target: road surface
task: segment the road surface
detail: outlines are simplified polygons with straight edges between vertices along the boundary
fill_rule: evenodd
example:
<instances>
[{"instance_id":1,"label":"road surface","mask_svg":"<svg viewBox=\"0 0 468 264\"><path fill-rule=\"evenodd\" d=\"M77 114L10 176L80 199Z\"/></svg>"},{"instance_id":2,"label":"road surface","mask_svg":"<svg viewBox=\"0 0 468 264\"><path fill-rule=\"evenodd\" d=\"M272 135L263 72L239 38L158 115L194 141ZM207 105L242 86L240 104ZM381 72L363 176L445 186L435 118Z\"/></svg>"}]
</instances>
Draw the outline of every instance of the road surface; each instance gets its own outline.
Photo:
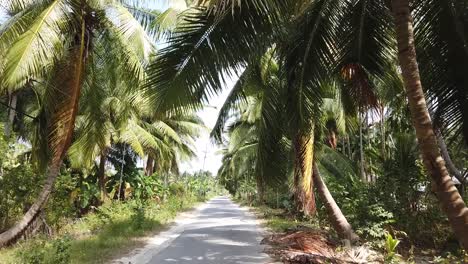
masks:
<instances>
[{"instance_id":1,"label":"road surface","mask_svg":"<svg viewBox=\"0 0 468 264\"><path fill-rule=\"evenodd\" d=\"M179 227L180 232L176 238L169 242L164 247L157 250L148 263L155 264L171 264L178 263L183 264L187 263L194 264L229 264L240 263L244 264L263 263L273 263L269 257L263 252L263 248L259 243L261 239L261 228L254 217L243 208L241 208L225 197L219 197L209 201L194 217L190 222L182 224L182 228Z\"/></svg>"}]
</instances>

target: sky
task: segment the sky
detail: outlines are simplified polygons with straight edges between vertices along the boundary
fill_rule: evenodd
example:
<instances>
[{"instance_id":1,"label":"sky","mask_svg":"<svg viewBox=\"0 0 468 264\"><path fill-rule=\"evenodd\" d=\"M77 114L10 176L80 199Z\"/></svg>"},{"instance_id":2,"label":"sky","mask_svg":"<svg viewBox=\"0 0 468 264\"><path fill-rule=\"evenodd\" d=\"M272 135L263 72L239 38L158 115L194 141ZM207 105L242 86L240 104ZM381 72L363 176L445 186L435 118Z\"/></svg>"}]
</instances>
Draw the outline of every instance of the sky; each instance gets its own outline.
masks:
<instances>
[{"instance_id":1,"label":"sky","mask_svg":"<svg viewBox=\"0 0 468 264\"><path fill-rule=\"evenodd\" d=\"M209 100L209 106L198 112L198 114L208 128L208 131L204 131L200 138L197 139L195 144L197 157L190 162L181 164L180 168L181 172L193 172L201 170L208 170L215 176L221 164L222 155L218 153L221 148L215 145L209 137L209 133L214 126L220 109L232 88L237 80L237 78L233 79L228 79L222 93L214 97ZM206 151L206 159L204 163L205 155Z\"/></svg>"}]
</instances>

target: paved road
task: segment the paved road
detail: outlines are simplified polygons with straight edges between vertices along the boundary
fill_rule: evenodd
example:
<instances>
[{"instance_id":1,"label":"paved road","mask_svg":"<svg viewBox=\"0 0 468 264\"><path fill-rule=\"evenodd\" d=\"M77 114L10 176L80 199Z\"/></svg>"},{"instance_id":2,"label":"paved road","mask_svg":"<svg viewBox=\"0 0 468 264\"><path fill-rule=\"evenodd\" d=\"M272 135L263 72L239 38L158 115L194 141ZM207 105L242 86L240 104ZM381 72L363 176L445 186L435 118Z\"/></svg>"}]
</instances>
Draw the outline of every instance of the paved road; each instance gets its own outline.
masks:
<instances>
[{"instance_id":1,"label":"paved road","mask_svg":"<svg viewBox=\"0 0 468 264\"><path fill-rule=\"evenodd\" d=\"M262 253L263 247L258 244L261 239L260 229L255 220L246 210L233 203L227 197L220 197L211 200L190 223L185 224L180 235L176 238L166 247L153 255L149 263L156 264L178 263L183 264L187 263L194 264L229 264L240 263L244 264L263 263L273 263L266 254Z\"/></svg>"}]
</instances>

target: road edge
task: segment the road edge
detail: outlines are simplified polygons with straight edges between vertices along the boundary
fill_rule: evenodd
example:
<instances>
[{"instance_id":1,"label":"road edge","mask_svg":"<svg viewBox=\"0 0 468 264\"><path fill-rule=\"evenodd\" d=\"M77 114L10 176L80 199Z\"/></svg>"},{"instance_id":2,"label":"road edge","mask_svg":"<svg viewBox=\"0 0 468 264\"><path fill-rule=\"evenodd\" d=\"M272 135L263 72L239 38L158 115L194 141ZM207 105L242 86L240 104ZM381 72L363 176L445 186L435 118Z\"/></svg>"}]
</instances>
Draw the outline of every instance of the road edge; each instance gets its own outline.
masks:
<instances>
[{"instance_id":1,"label":"road edge","mask_svg":"<svg viewBox=\"0 0 468 264\"><path fill-rule=\"evenodd\" d=\"M144 246L133 249L132 251L116 259L111 260L109 264L145 264L149 262L153 256L169 246L171 242L183 233L185 224L189 223L200 214L200 213L214 197L204 202L194 206L191 210L178 213L174 219L168 223L169 229L166 230L153 235L147 238Z\"/></svg>"}]
</instances>

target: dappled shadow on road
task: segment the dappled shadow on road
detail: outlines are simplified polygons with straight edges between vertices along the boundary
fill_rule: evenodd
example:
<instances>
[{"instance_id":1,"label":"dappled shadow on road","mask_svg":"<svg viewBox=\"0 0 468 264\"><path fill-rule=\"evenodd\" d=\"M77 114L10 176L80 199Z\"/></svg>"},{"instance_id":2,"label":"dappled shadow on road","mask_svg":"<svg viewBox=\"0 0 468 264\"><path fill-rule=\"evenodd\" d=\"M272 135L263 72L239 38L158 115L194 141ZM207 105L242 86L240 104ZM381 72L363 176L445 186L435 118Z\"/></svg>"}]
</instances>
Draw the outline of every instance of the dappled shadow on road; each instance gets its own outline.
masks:
<instances>
[{"instance_id":1,"label":"dappled shadow on road","mask_svg":"<svg viewBox=\"0 0 468 264\"><path fill-rule=\"evenodd\" d=\"M253 263L267 263L268 259L267 255L262 253L263 248L259 244L261 238L256 226L256 221L245 213L245 211L232 203L227 199L216 199L209 202L209 206L201 211L195 222L185 228L184 232L177 238L166 248L158 254L152 258L150 263L157 264L173 263L210 264L226 264L241 263L246 264Z\"/></svg>"},{"instance_id":2,"label":"dappled shadow on road","mask_svg":"<svg viewBox=\"0 0 468 264\"><path fill-rule=\"evenodd\" d=\"M242 230L243 226L222 226L224 227L194 229L183 233L180 237L173 241L169 247L157 257L153 259L151 263L236 263L265 263L265 256L261 255L261 249L257 246L256 233L248 230ZM259 250L251 250L254 248Z\"/></svg>"}]
</instances>

